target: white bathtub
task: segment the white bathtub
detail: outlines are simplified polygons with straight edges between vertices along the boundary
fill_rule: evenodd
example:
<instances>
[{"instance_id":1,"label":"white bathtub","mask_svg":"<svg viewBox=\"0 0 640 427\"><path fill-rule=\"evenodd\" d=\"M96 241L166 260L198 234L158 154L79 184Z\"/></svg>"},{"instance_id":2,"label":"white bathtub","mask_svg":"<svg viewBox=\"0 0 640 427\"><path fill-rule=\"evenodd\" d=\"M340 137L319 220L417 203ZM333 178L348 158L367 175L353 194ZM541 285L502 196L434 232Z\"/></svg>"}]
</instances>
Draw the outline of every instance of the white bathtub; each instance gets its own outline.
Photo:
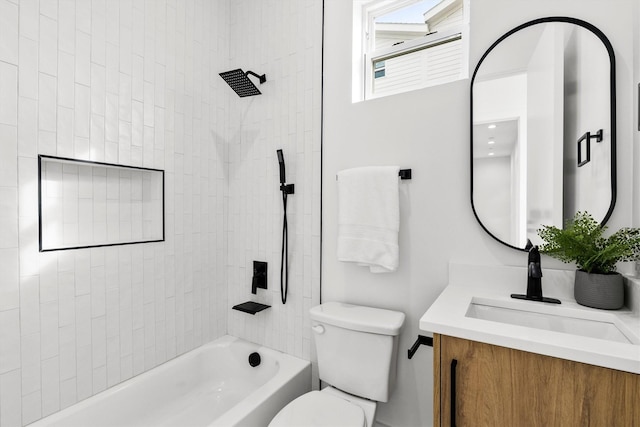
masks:
<instances>
[{"instance_id":1,"label":"white bathtub","mask_svg":"<svg viewBox=\"0 0 640 427\"><path fill-rule=\"evenodd\" d=\"M199 426L266 426L279 410L296 397L311 390L311 368L309 362L229 336L225 336L61 411L35 422L31 426L89 427L160 426L192 427ZM261 364L252 368L247 359L252 352L258 352L261 357Z\"/></svg>"}]
</instances>

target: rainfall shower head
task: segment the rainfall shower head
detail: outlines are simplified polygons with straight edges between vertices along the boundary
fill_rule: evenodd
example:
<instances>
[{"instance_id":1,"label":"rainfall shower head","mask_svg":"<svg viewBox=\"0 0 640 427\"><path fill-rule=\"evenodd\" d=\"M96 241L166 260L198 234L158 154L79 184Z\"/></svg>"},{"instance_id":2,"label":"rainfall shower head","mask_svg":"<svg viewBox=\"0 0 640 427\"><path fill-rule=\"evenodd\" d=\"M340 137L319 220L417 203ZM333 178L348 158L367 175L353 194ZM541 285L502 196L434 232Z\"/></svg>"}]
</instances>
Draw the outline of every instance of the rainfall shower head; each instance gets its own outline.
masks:
<instances>
[{"instance_id":1,"label":"rainfall shower head","mask_svg":"<svg viewBox=\"0 0 640 427\"><path fill-rule=\"evenodd\" d=\"M242 68L220 73L220 75L240 97L244 97L256 95L262 94L248 76L250 74L258 78L261 84L266 81L266 74L259 75L251 71L243 72Z\"/></svg>"}]
</instances>

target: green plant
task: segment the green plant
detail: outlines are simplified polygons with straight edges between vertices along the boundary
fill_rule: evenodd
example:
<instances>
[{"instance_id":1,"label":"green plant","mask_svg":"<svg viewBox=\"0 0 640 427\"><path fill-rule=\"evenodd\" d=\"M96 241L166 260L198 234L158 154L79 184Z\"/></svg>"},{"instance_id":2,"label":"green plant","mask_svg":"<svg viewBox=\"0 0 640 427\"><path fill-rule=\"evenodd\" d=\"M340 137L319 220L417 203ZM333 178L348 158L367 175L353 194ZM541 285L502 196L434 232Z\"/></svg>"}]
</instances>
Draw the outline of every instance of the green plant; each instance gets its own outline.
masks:
<instances>
[{"instance_id":1,"label":"green plant","mask_svg":"<svg viewBox=\"0 0 640 427\"><path fill-rule=\"evenodd\" d=\"M622 228L608 237L604 237L603 234L607 227L601 226L588 212L578 212L573 219L566 222L564 229L559 229L554 226L544 226L538 230L538 234L545 243L539 247L541 252L565 262L575 262L578 268L589 273L607 274L615 271L616 263L622 261L635 261L640 259L640 228Z\"/></svg>"}]
</instances>

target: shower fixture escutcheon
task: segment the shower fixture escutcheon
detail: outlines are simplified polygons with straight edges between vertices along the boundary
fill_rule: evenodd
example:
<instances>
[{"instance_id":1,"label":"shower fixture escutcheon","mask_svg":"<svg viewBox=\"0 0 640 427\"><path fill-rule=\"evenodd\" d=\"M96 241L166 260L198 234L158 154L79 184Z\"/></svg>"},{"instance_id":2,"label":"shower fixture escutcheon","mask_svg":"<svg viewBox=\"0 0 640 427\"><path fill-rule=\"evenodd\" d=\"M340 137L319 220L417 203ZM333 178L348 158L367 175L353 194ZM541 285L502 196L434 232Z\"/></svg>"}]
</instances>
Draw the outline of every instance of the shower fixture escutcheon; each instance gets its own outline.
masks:
<instances>
[{"instance_id":1,"label":"shower fixture escutcheon","mask_svg":"<svg viewBox=\"0 0 640 427\"><path fill-rule=\"evenodd\" d=\"M237 93L239 97L244 97L258 95L262 94L256 86L249 78L249 74L258 78L261 85L266 82L266 74L260 75L252 71L248 71L244 72L241 68L221 73L218 73L232 89Z\"/></svg>"}]
</instances>

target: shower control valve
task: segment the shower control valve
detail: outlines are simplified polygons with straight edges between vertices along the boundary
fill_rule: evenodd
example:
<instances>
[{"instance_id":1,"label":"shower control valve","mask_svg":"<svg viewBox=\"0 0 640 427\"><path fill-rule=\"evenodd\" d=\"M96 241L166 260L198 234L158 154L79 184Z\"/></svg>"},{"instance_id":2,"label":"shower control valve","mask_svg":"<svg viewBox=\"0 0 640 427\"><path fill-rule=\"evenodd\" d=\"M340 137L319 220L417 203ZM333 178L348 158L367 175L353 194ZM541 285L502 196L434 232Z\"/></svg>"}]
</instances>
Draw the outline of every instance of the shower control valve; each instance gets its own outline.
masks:
<instances>
[{"instance_id":1,"label":"shower control valve","mask_svg":"<svg viewBox=\"0 0 640 427\"><path fill-rule=\"evenodd\" d=\"M253 267L252 290L252 294L256 294L258 288L267 289L267 262L253 261Z\"/></svg>"}]
</instances>

